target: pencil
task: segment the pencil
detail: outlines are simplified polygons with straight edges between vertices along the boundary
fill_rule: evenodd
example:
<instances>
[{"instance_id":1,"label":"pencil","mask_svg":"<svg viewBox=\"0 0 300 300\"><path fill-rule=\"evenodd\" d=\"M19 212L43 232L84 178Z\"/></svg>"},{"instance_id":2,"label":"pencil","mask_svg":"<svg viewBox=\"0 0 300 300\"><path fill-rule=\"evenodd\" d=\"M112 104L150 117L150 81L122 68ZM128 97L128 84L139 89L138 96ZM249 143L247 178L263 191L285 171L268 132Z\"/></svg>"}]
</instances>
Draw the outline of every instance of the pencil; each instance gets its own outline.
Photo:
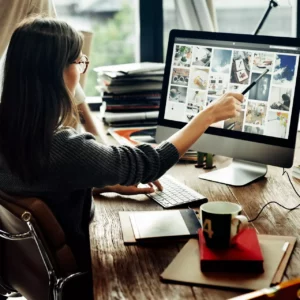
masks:
<instances>
[{"instance_id":1,"label":"pencil","mask_svg":"<svg viewBox=\"0 0 300 300\"><path fill-rule=\"evenodd\" d=\"M252 87L256 85L257 81L258 83L259 81L264 75L268 73L269 69L266 69L261 75L248 86L241 94L245 95Z\"/></svg>"}]
</instances>

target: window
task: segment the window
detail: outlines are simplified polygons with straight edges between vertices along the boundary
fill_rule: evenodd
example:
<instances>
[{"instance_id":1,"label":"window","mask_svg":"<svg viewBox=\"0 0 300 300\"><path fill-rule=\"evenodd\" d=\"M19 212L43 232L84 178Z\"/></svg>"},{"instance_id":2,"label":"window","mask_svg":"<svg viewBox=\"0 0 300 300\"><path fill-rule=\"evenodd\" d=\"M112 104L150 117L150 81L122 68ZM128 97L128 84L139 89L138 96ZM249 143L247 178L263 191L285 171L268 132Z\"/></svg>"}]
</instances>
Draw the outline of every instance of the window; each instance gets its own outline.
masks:
<instances>
[{"instance_id":1,"label":"window","mask_svg":"<svg viewBox=\"0 0 300 300\"><path fill-rule=\"evenodd\" d=\"M169 32L173 29L180 29L180 27L177 16L176 12L175 1L173 0L164 0L163 3L163 19L164 17L163 24L164 33L163 36L163 45L164 59L165 61L168 42Z\"/></svg>"},{"instance_id":2,"label":"window","mask_svg":"<svg viewBox=\"0 0 300 300\"><path fill-rule=\"evenodd\" d=\"M89 57L90 63L84 88L85 92L88 96L95 96L100 94L96 89L97 81L97 74L93 71L94 67L116 64L136 62L136 56L137 25L136 16L136 0L54 0L57 12L59 18L66 21L78 30L93 32L92 42Z\"/></svg>"},{"instance_id":3,"label":"window","mask_svg":"<svg viewBox=\"0 0 300 300\"><path fill-rule=\"evenodd\" d=\"M217 15L218 29L221 32L227 32L238 33L253 34L269 5L269 0L253 0L249 1L233 0L214 0ZM259 33L260 35L266 35L292 37L296 37L296 0L280 0L278 6L272 8L270 13Z\"/></svg>"},{"instance_id":4,"label":"window","mask_svg":"<svg viewBox=\"0 0 300 300\"><path fill-rule=\"evenodd\" d=\"M269 0L252 0L248 1L238 0L214 0L213 2L216 12L218 32L224 32L253 34L267 9L269 4ZM196 13L195 6L200 4L192 0L163 0L164 20L164 59L166 54L169 31L172 29L188 29L199 30L199 26L192 26L197 24L192 16ZM259 33L262 35L269 35L291 37L296 37L297 4L295 0L280 0L278 6L271 9L271 11ZM198 16L198 20L202 20L207 16ZM188 15L190 18L188 21Z\"/></svg>"}]
</instances>

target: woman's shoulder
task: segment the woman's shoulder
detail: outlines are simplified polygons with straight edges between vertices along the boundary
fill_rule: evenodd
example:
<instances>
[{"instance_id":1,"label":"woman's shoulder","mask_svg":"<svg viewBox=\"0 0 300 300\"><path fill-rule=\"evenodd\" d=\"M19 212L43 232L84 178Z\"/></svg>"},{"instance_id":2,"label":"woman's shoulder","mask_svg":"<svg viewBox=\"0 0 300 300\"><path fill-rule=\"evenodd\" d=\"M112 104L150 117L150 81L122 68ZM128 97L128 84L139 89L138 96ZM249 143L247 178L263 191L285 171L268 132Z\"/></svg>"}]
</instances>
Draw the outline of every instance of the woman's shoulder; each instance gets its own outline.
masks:
<instances>
[{"instance_id":1,"label":"woman's shoulder","mask_svg":"<svg viewBox=\"0 0 300 300\"><path fill-rule=\"evenodd\" d=\"M71 127L67 127L61 127L55 131L54 135L54 139L66 139L83 138L83 139L88 138L95 139L95 137L91 134L87 132L81 133L78 132L78 131Z\"/></svg>"},{"instance_id":2,"label":"woman's shoulder","mask_svg":"<svg viewBox=\"0 0 300 300\"><path fill-rule=\"evenodd\" d=\"M70 127L61 127L54 133L53 140L53 146L62 145L65 149L69 145L75 146L84 143L88 141L96 140L94 136L92 134L88 133L78 133L74 128Z\"/></svg>"}]
</instances>

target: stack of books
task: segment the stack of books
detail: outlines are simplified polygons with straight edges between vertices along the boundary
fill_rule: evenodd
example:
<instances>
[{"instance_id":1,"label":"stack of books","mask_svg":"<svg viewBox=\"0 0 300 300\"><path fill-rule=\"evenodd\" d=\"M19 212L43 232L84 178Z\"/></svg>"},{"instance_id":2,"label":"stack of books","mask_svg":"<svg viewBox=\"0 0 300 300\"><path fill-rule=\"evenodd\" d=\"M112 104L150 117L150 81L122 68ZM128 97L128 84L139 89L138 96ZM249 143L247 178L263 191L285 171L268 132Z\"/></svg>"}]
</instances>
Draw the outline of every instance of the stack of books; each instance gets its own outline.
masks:
<instances>
[{"instance_id":1,"label":"stack of books","mask_svg":"<svg viewBox=\"0 0 300 300\"><path fill-rule=\"evenodd\" d=\"M157 123L158 113L160 104L162 84L165 64L161 63L144 62L142 63L136 63L99 67L94 69L97 74L97 89L102 97L102 99L106 106L105 112L103 117L105 122L111 126L128 126L132 124L135 126L139 124L144 125L152 125Z\"/></svg>"},{"instance_id":2,"label":"stack of books","mask_svg":"<svg viewBox=\"0 0 300 300\"><path fill-rule=\"evenodd\" d=\"M296 165L298 166L293 166L292 171L292 176L298 179L300 179L300 165Z\"/></svg>"}]
</instances>

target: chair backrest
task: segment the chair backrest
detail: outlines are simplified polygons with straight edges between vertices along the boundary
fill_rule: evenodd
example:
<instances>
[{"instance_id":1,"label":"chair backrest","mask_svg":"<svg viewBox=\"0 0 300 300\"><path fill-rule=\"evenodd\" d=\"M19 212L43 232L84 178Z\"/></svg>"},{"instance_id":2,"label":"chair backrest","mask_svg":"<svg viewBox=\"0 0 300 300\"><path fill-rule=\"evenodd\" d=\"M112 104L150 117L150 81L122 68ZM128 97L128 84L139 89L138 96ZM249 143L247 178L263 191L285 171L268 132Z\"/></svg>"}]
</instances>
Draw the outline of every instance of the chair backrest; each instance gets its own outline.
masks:
<instances>
[{"instance_id":1,"label":"chair backrest","mask_svg":"<svg viewBox=\"0 0 300 300\"><path fill-rule=\"evenodd\" d=\"M78 270L75 259L70 248L66 243L64 232L51 211L44 202L37 198L30 198L12 197L0 191L0 229L13 234L18 234L28 232L29 228L26 222L22 218L23 213L28 211L31 215L30 221L39 239L40 239L57 277L65 277L77 271ZM0 238L0 277L6 285L11 287L20 293L26 298L32 300L48 299L51 292L49 286L49 275L36 243L33 239L29 239L17 241L11 241Z\"/></svg>"}]
</instances>

